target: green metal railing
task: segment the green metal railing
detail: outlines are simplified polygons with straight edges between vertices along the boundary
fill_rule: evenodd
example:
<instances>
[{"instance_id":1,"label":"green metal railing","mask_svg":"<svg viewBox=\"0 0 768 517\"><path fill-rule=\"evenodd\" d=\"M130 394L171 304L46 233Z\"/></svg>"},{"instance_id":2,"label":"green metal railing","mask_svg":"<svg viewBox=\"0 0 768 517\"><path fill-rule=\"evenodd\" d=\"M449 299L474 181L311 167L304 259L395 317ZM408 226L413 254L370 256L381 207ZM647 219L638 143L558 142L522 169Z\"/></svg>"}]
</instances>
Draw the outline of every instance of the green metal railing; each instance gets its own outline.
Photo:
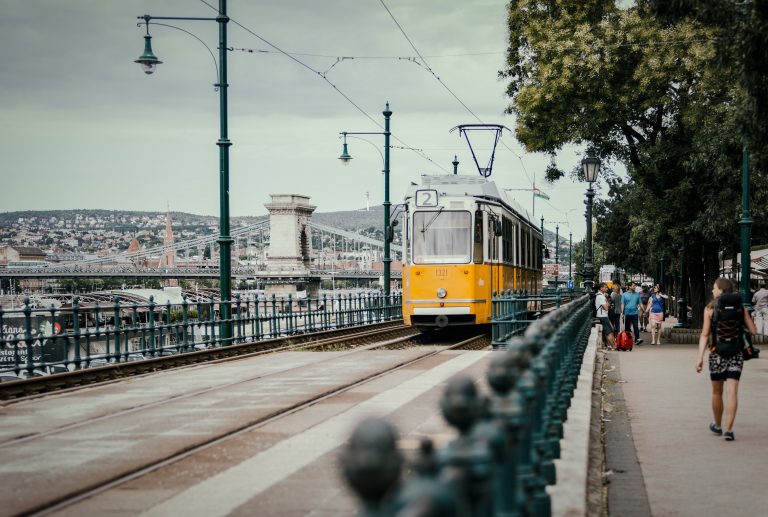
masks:
<instances>
[{"instance_id":1,"label":"green metal railing","mask_svg":"<svg viewBox=\"0 0 768 517\"><path fill-rule=\"evenodd\" d=\"M384 419L367 419L356 428L342 453L342 469L348 482L364 502L363 516L418 515L418 509L431 508L434 515L483 516L550 516L552 504L545 486L557 483L554 460L560 457L560 441L563 437L563 426L577 383L591 328L591 308L588 295L584 295L529 324L524 333L506 341L506 349L495 352L486 375L491 396L482 396L471 376L460 374L449 380L439 405L447 422L458 430L458 438L441 449L435 451L429 439L423 439L420 450L410 465L410 478L401 481L405 459L397 445L397 430Z\"/></svg>"},{"instance_id":2,"label":"green metal railing","mask_svg":"<svg viewBox=\"0 0 768 517\"><path fill-rule=\"evenodd\" d=\"M515 291L509 290L498 293L493 290L492 307L492 341L494 348L502 346L510 337L522 334L532 322L537 320L551 310L560 308L562 304L570 301L580 294L578 291L565 289L546 289L540 294L530 294L526 291Z\"/></svg>"},{"instance_id":3,"label":"green metal railing","mask_svg":"<svg viewBox=\"0 0 768 517\"><path fill-rule=\"evenodd\" d=\"M242 298L238 296L230 302L213 301L188 303L185 297L181 304L156 304L151 296L147 304L121 303L116 296L112 305L82 304L76 296L69 307L32 308L28 298L22 308L0 309L0 381L58 373L90 367L208 349L304 333L336 329L398 319L402 317L400 295L384 296L380 294L348 294L307 299L283 298ZM231 317L227 319L219 317L229 305Z\"/></svg>"}]
</instances>

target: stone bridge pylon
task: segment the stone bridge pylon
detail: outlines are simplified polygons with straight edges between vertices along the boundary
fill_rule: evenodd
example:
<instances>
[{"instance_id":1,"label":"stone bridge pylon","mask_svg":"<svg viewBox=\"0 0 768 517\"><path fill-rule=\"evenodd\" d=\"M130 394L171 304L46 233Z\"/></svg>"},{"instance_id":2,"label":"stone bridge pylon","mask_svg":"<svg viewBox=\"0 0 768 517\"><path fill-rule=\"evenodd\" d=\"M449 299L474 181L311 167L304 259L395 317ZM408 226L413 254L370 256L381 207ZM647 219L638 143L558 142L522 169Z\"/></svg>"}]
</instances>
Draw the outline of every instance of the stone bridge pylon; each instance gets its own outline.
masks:
<instances>
[{"instance_id":1,"label":"stone bridge pylon","mask_svg":"<svg viewBox=\"0 0 768 517\"><path fill-rule=\"evenodd\" d=\"M265 293L269 298L273 294L279 297L286 297L290 294L295 300L299 291L305 291L309 297L318 295L320 280L310 277L311 250L311 232L309 223L316 206L309 204L309 196L294 194L271 194L271 202L264 205L269 213L270 237L268 252L268 271L273 279L266 284Z\"/></svg>"}]
</instances>

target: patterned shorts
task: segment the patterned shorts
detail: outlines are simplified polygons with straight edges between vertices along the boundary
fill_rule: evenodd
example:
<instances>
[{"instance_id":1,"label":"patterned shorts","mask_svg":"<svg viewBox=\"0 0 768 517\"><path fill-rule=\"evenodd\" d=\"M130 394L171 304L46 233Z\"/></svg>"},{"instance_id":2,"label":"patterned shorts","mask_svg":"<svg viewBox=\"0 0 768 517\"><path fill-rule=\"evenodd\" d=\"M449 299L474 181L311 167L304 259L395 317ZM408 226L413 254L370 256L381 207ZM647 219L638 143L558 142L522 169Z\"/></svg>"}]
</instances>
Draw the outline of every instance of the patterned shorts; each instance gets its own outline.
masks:
<instances>
[{"instance_id":1,"label":"patterned shorts","mask_svg":"<svg viewBox=\"0 0 768 517\"><path fill-rule=\"evenodd\" d=\"M710 377L712 381L722 381L729 379L740 380L743 364L743 356L741 352L729 358L725 358L716 353L711 352L709 355L709 365Z\"/></svg>"}]
</instances>

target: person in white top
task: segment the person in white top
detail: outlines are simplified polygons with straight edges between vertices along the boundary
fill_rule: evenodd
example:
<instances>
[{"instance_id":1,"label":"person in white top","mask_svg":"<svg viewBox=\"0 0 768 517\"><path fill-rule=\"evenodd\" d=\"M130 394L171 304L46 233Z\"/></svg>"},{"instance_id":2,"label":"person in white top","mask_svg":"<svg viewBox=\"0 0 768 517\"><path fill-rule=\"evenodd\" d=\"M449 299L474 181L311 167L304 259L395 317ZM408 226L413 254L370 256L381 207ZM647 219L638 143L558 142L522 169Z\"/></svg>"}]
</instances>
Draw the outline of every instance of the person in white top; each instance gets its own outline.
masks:
<instances>
[{"instance_id":1,"label":"person in white top","mask_svg":"<svg viewBox=\"0 0 768 517\"><path fill-rule=\"evenodd\" d=\"M754 312L754 320L758 334L766 334L766 328L768 325L768 289L763 285L753 296L752 301Z\"/></svg>"},{"instance_id":2,"label":"person in white top","mask_svg":"<svg viewBox=\"0 0 768 517\"><path fill-rule=\"evenodd\" d=\"M600 321L602 328L602 332L604 344L606 344L608 348L613 348L614 344L614 330L608 315L609 303L606 293L608 289L606 283L600 283L598 289L595 300L596 315Z\"/></svg>"}]
</instances>

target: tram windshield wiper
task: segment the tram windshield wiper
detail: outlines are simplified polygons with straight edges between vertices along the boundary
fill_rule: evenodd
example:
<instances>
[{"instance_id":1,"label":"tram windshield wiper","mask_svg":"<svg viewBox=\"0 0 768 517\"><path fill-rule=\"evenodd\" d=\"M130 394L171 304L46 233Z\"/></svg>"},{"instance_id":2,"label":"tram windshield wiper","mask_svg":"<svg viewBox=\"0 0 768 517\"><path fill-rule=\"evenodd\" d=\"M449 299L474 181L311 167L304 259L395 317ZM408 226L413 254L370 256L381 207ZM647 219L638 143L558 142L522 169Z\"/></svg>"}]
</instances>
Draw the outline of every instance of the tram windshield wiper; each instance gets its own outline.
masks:
<instances>
[{"instance_id":1,"label":"tram windshield wiper","mask_svg":"<svg viewBox=\"0 0 768 517\"><path fill-rule=\"evenodd\" d=\"M437 218L443 210L444 207L441 206L435 214L430 221L425 224L422 225L421 233L425 233L427 230L431 225Z\"/></svg>"}]
</instances>

